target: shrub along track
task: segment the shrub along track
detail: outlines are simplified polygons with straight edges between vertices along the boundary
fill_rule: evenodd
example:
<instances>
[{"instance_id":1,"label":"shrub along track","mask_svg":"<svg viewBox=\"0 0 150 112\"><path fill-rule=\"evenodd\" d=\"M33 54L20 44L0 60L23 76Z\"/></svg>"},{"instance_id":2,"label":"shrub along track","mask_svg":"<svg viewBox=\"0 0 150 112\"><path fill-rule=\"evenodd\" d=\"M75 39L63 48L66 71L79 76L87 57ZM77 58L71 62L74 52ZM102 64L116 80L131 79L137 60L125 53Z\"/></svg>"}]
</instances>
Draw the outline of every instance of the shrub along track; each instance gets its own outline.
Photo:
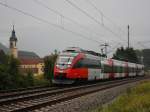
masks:
<instances>
[{"instance_id":1,"label":"shrub along track","mask_svg":"<svg viewBox=\"0 0 150 112\"><path fill-rule=\"evenodd\" d=\"M48 91L46 91L35 93L24 95L16 97L0 100L0 111L3 112L23 112L23 111L25 112L37 109L39 109L42 107L46 107L47 105L52 106L50 105L54 105L57 103L63 102L74 98L81 97L81 96L89 94L103 90L111 88L125 84L134 82L150 78L150 77L146 76L143 77L129 78L128 78L120 80L116 80L104 82L102 82L94 84L85 85L73 87L65 88L56 89Z\"/></svg>"}]
</instances>

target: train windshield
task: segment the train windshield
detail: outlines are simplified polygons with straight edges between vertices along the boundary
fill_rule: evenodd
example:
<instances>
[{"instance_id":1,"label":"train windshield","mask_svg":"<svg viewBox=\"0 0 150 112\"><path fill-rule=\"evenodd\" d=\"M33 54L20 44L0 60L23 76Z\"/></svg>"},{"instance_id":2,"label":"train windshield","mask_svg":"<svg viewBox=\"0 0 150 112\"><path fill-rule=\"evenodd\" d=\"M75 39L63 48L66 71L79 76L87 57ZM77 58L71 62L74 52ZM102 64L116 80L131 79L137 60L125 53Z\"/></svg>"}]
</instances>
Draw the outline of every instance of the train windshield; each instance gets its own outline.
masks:
<instances>
[{"instance_id":1,"label":"train windshield","mask_svg":"<svg viewBox=\"0 0 150 112\"><path fill-rule=\"evenodd\" d=\"M59 56L59 58L57 60L56 66L62 69L64 69L70 67L73 59L75 57L69 56Z\"/></svg>"}]
</instances>

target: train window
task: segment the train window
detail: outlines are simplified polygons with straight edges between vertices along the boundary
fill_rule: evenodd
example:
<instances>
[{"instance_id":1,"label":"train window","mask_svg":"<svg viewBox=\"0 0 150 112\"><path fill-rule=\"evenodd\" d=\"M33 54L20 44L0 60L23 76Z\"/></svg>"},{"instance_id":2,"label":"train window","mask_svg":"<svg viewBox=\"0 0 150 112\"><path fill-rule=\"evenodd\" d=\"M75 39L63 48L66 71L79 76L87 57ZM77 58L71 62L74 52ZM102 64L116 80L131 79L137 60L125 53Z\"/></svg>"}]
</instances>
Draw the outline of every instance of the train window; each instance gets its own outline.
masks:
<instances>
[{"instance_id":1,"label":"train window","mask_svg":"<svg viewBox=\"0 0 150 112\"><path fill-rule=\"evenodd\" d=\"M91 68L100 68L101 66L100 61L96 60L89 59L85 58L86 59L79 60L74 66L74 68L84 68L82 67Z\"/></svg>"},{"instance_id":2,"label":"train window","mask_svg":"<svg viewBox=\"0 0 150 112\"><path fill-rule=\"evenodd\" d=\"M113 68L113 72L116 73L123 73L125 70L125 68L121 66L114 66Z\"/></svg>"},{"instance_id":3,"label":"train window","mask_svg":"<svg viewBox=\"0 0 150 112\"><path fill-rule=\"evenodd\" d=\"M83 59L80 59L74 66L74 68L81 68L83 66L82 62L83 64Z\"/></svg>"},{"instance_id":4,"label":"train window","mask_svg":"<svg viewBox=\"0 0 150 112\"><path fill-rule=\"evenodd\" d=\"M125 67L122 67L122 72L120 73L124 73L125 71Z\"/></svg>"},{"instance_id":5,"label":"train window","mask_svg":"<svg viewBox=\"0 0 150 112\"><path fill-rule=\"evenodd\" d=\"M112 66L110 66L105 64L102 66L104 66L103 70L104 68L103 72L106 73L111 73L112 71Z\"/></svg>"},{"instance_id":6,"label":"train window","mask_svg":"<svg viewBox=\"0 0 150 112\"><path fill-rule=\"evenodd\" d=\"M127 73L128 71L128 67L124 67L124 72Z\"/></svg>"},{"instance_id":7,"label":"train window","mask_svg":"<svg viewBox=\"0 0 150 112\"><path fill-rule=\"evenodd\" d=\"M132 68L132 74L134 72L134 68Z\"/></svg>"},{"instance_id":8,"label":"train window","mask_svg":"<svg viewBox=\"0 0 150 112\"><path fill-rule=\"evenodd\" d=\"M57 64L71 64L72 61L74 57L64 56L60 56L57 60Z\"/></svg>"},{"instance_id":9,"label":"train window","mask_svg":"<svg viewBox=\"0 0 150 112\"><path fill-rule=\"evenodd\" d=\"M117 73L120 73L120 66L117 66Z\"/></svg>"},{"instance_id":10,"label":"train window","mask_svg":"<svg viewBox=\"0 0 150 112\"><path fill-rule=\"evenodd\" d=\"M129 70L130 73L133 73L134 72L134 68L132 67L130 67Z\"/></svg>"},{"instance_id":11,"label":"train window","mask_svg":"<svg viewBox=\"0 0 150 112\"><path fill-rule=\"evenodd\" d=\"M89 59L88 62L88 67L91 68L100 68L101 64L100 65L100 61L96 60L93 60Z\"/></svg>"},{"instance_id":12,"label":"train window","mask_svg":"<svg viewBox=\"0 0 150 112\"><path fill-rule=\"evenodd\" d=\"M118 67L116 66L113 67L113 72L116 73L117 73L117 71Z\"/></svg>"},{"instance_id":13,"label":"train window","mask_svg":"<svg viewBox=\"0 0 150 112\"><path fill-rule=\"evenodd\" d=\"M120 73L123 73L123 68L124 67L120 66Z\"/></svg>"},{"instance_id":14,"label":"train window","mask_svg":"<svg viewBox=\"0 0 150 112\"><path fill-rule=\"evenodd\" d=\"M129 72L131 72L131 68L129 66Z\"/></svg>"}]
</instances>

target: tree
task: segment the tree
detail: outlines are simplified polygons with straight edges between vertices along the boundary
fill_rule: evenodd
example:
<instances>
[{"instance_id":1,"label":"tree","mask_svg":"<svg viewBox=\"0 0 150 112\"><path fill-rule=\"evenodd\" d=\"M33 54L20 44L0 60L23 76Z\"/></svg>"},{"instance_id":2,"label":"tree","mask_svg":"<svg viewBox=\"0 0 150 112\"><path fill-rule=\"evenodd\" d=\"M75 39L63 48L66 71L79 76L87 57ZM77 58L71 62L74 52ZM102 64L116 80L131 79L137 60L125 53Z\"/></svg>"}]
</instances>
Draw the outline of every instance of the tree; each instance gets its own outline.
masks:
<instances>
[{"instance_id":1,"label":"tree","mask_svg":"<svg viewBox=\"0 0 150 112\"><path fill-rule=\"evenodd\" d=\"M7 58L8 58L5 54L3 50L0 50L0 64L7 64Z\"/></svg>"},{"instance_id":2,"label":"tree","mask_svg":"<svg viewBox=\"0 0 150 112\"><path fill-rule=\"evenodd\" d=\"M144 58L143 59L144 64L146 68L146 69L150 69L150 49L143 49L142 52Z\"/></svg>"},{"instance_id":3,"label":"tree","mask_svg":"<svg viewBox=\"0 0 150 112\"><path fill-rule=\"evenodd\" d=\"M8 64L9 62L9 73L13 75L18 75L19 73L19 67L20 63L19 60L11 56L10 56L9 60Z\"/></svg>"},{"instance_id":4,"label":"tree","mask_svg":"<svg viewBox=\"0 0 150 112\"><path fill-rule=\"evenodd\" d=\"M44 60L45 66L44 70L44 74L46 79L50 80L50 83L52 81L54 70L54 66L58 55L58 51L57 53L56 49L54 55L53 53L50 55L45 57Z\"/></svg>"},{"instance_id":5,"label":"tree","mask_svg":"<svg viewBox=\"0 0 150 112\"><path fill-rule=\"evenodd\" d=\"M19 82L18 81L20 80L18 80L20 76L19 75L19 69L18 71L19 62L18 60L10 56L5 55L4 52L1 51L0 54L0 89L8 89L17 88L19 86Z\"/></svg>"},{"instance_id":6,"label":"tree","mask_svg":"<svg viewBox=\"0 0 150 112\"><path fill-rule=\"evenodd\" d=\"M12 80L12 76L8 73L8 69L7 66L3 65L0 64L0 90L9 89L14 87L13 84L14 82Z\"/></svg>"},{"instance_id":7,"label":"tree","mask_svg":"<svg viewBox=\"0 0 150 112\"><path fill-rule=\"evenodd\" d=\"M34 84L34 79L32 71L28 71L27 76L26 75L27 81L29 86L33 86Z\"/></svg>"},{"instance_id":8,"label":"tree","mask_svg":"<svg viewBox=\"0 0 150 112\"><path fill-rule=\"evenodd\" d=\"M122 47L121 48L117 48L117 50L115 54L113 55L113 59L115 59L123 61L127 61L135 63L139 63L139 62L136 52L133 48L126 48L126 49Z\"/></svg>"}]
</instances>

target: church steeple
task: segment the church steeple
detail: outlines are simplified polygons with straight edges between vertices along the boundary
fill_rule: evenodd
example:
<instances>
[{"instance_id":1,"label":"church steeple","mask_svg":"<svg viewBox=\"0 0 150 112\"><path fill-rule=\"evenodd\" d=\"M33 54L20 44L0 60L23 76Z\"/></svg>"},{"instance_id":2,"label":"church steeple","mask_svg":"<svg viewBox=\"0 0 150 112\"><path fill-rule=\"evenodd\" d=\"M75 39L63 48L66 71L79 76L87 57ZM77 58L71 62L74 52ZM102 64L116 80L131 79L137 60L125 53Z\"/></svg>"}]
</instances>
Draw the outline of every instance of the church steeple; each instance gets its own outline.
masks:
<instances>
[{"instance_id":1,"label":"church steeple","mask_svg":"<svg viewBox=\"0 0 150 112\"><path fill-rule=\"evenodd\" d=\"M10 41L17 41L17 38L15 34L14 26L13 24L13 28L12 33L10 39Z\"/></svg>"},{"instance_id":2,"label":"church steeple","mask_svg":"<svg viewBox=\"0 0 150 112\"><path fill-rule=\"evenodd\" d=\"M18 56L17 43L17 39L14 28L14 24L13 27L12 33L10 39L10 53L13 57L17 58Z\"/></svg>"}]
</instances>

